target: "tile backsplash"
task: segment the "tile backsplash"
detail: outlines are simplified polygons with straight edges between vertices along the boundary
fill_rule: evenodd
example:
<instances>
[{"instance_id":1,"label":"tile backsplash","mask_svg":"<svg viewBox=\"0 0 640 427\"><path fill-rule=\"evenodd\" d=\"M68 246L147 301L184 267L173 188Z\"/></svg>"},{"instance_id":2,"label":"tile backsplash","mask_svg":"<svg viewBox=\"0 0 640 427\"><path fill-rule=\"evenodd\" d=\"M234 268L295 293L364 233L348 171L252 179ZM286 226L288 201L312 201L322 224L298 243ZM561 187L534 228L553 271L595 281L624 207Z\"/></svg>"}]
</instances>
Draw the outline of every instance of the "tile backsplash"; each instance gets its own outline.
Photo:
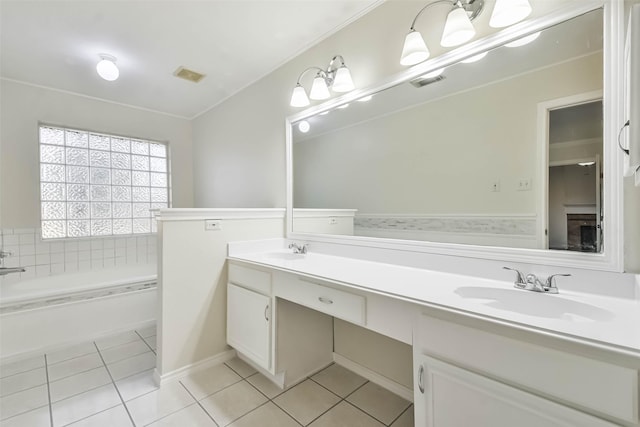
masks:
<instances>
[{"instance_id":1,"label":"tile backsplash","mask_svg":"<svg viewBox=\"0 0 640 427\"><path fill-rule=\"evenodd\" d=\"M157 235L111 237L48 241L42 241L40 229L34 228L23 228L19 229L1 229L1 249L12 254L4 258L3 267L25 267L26 272L7 275L2 277L2 281L6 283L19 281L31 278L52 275L110 268L121 265L156 264L156 257Z\"/></svg>"}]
</instances>

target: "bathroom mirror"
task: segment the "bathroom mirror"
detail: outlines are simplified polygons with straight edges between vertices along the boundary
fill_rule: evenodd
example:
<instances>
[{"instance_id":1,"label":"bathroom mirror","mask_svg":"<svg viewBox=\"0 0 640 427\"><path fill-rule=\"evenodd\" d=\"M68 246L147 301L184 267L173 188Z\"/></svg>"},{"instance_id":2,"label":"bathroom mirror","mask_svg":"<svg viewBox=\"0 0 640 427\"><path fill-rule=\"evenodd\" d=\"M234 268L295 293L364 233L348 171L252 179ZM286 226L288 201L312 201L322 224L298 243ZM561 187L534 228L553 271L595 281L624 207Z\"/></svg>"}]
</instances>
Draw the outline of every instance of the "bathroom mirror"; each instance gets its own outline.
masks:
<instances>
[{"instance_id":1,"label":"bathroom mirror","mask_svg":"<svg viewBox=\"0 0 640 427\"><path fill-rule=\"evenodd\" d=\"M290 236L345 241L373 240L395 244L409 240L411 247L506 260L516 247L519 259L537 261L548 258L551 264L580 265L592 268L617 269L614 236L615 211L611 209L616 192L611 173L616 164L602 141L607 139L603 96L607 89L603 79L606 57L605 21L612 18L609 10L599 8L589 11L581 10L572 15L541 18L512 31L505 46L499 33L468 47L459 60L441 58L423 66L424 74L408 73L380 90L372 88L293 117L290 124ZM537 35L526 45L512 46L530 34Z\"/></svg>"}]
</instances>

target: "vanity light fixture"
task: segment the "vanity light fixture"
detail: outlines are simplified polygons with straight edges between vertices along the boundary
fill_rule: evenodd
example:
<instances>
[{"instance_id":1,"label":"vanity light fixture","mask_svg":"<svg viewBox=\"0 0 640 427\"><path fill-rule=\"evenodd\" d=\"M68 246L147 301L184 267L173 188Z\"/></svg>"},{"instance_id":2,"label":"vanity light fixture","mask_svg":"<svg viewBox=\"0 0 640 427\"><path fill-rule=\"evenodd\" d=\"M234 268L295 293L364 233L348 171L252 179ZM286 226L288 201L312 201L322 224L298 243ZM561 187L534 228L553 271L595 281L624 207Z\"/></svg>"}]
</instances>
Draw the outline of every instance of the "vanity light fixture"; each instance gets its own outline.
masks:
<instances>
[{"instance_id":1,"label":"vanity light fixture","mask_svg":"<svg viewBox=\"0 0 640 427\"><path fill-rule=\"evenodd\" d=\"M487 56L488 52L486 51L479 54L473 56L461 61L463 63L473 63L479 61L485 57Z\"/></svg>"},{"instance_id":2,"label":"vanity light fixture","mask_svg":"<svg viewBox=\"0 0 640 427\"><path fill-rule=\"evenodd\" d=\"M472 22L484 9L484 0L435 0L424 6L416 15L411 25L410 30L405 39L400 61L401 65L414 65L424 61L429 58L430 52L420 33L415 28L416 22L423 12L435 5L445 4L451 8L447 16L440 44L444 47L453 47L458 46L470 40L475 36L476 32ZM500 27L512 25L527 17L531 12L531 7L528 0L497 0L491 17L492 27Z\"/></svg>"},{"instance_id":3,"label":"vanity light fixture","mask_svg":"<svg viewBox=\"0 0 640 427\"><path fill-rule=\"evenodd\" d=\"M370 95L357 99L358 102L366 102L370 101L373 97L373 95Z\"/></svg>"},{"instance_id":4,"label":"vanity light fixture","mask_svg":"<svg viewBox=\"0 0 640 427\"><path fill-rule=\"evenodd\" d=\"M298 78L291 98L290 105L294 107L304 107L310 105L310 99L315 100L322 100L330 98L329 87L335 93L349 92L355 88L350 72L341 55L335 55L331 60L326 70L319 67L310 67L304 70ZM311 89L308 96L306 91L300 82L303 76L310 71L315 71L316 75L313 81ZM339 60L339 65L336 64Z\"/></svg>"},{"instance_id":5,"label":"vanity light fixture","mask_svg":"<svg viewBox=\"0 0 640 427\"><path fill-rule=\"evenodd\" d=\"M100 77L108 81L115 81L119 76L119 70L115 63L116 59L114 56L106 54L101 54L98 56L102 59L96 64L96 70Z\"/></svg>"},{"instance_id":6,"label":"vanity light fixture","mask_svg":"<svg viewBox=\"0 0 640 427\"><path fill-rule=\"evenodd\" d=\"M537 32L520 38L509 43L505 44L505 46L510 47L518 47L523 46L532 42L538 38L540 36L541 32Z\"/></svg>"}]
</instances>

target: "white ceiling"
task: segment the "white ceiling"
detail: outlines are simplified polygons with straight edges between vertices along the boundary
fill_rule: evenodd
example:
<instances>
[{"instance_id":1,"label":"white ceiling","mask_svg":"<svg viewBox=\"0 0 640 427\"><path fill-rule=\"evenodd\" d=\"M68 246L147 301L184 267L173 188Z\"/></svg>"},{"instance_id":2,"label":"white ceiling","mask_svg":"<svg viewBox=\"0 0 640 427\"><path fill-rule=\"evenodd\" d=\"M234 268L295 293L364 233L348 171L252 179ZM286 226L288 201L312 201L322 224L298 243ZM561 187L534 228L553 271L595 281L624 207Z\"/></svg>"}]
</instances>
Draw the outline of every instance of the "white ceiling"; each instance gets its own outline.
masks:
<instances>
[{"instance_id":1,"label":"white ceiling","mask_svg":"<svg viewBox=\"0 0 640 427\"><path fill-rule=\"evenodd\" d=\"M194 117L249 85L376 5L381 0L226 0L174 1L162 0L52 1L1 0L0 5L0 77L67 91L188 118ZM103 81L94 71L101 52L116 56L121 78L114 82ZM173 73L180 65L205 74L205 78L197 84L174 77Z\"/></svg>"}]
</instances>

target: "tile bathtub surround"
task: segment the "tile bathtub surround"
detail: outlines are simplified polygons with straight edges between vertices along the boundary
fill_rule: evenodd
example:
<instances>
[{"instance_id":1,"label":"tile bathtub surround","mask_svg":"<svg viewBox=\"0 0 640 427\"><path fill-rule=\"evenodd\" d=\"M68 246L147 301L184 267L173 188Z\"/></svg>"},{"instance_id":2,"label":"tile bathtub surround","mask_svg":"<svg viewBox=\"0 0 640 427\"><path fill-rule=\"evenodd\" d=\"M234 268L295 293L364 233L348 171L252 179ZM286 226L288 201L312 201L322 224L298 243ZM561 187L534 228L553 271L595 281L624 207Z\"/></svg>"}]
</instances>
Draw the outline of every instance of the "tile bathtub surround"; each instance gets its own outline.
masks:
<instances>
[{"instance_id":1,"label":"tile bathtub surround","mask_svg":"<svg viewBox=\"0 0 640 427\"><path fill-rule=\"evenodd\" d=\"M148 342L155 339L155 326L103 338L94 342L76 345L51 353L0 366L0 427L116 426L263 427L311 426L316 427L374 427L383 426L404 427L413 426L413 405L338 365L334 364L286 390L281 390L251 367L239 359L234 359L157 387L152 379L156 356Z\"/></svg>"},{"instance_id":2,"label":"tile bathtub surround","mask_svg":"<svg viewBox=\"0 0 640 427\"><path fill-rule=\"evenodd\" d=\"M5 229L0 230L0 237L3 251L10 252L11 256L4 259L4 267L23 267L28 271L0 277L0 283L15 282L31 278L59 274L110 268L120 265L136 265L156 262L156 253L157 239L156 235L111 237L75 240L42 241L40 237L40 229L33 228L15 229Z\"/></svg>"}]
</instances>

